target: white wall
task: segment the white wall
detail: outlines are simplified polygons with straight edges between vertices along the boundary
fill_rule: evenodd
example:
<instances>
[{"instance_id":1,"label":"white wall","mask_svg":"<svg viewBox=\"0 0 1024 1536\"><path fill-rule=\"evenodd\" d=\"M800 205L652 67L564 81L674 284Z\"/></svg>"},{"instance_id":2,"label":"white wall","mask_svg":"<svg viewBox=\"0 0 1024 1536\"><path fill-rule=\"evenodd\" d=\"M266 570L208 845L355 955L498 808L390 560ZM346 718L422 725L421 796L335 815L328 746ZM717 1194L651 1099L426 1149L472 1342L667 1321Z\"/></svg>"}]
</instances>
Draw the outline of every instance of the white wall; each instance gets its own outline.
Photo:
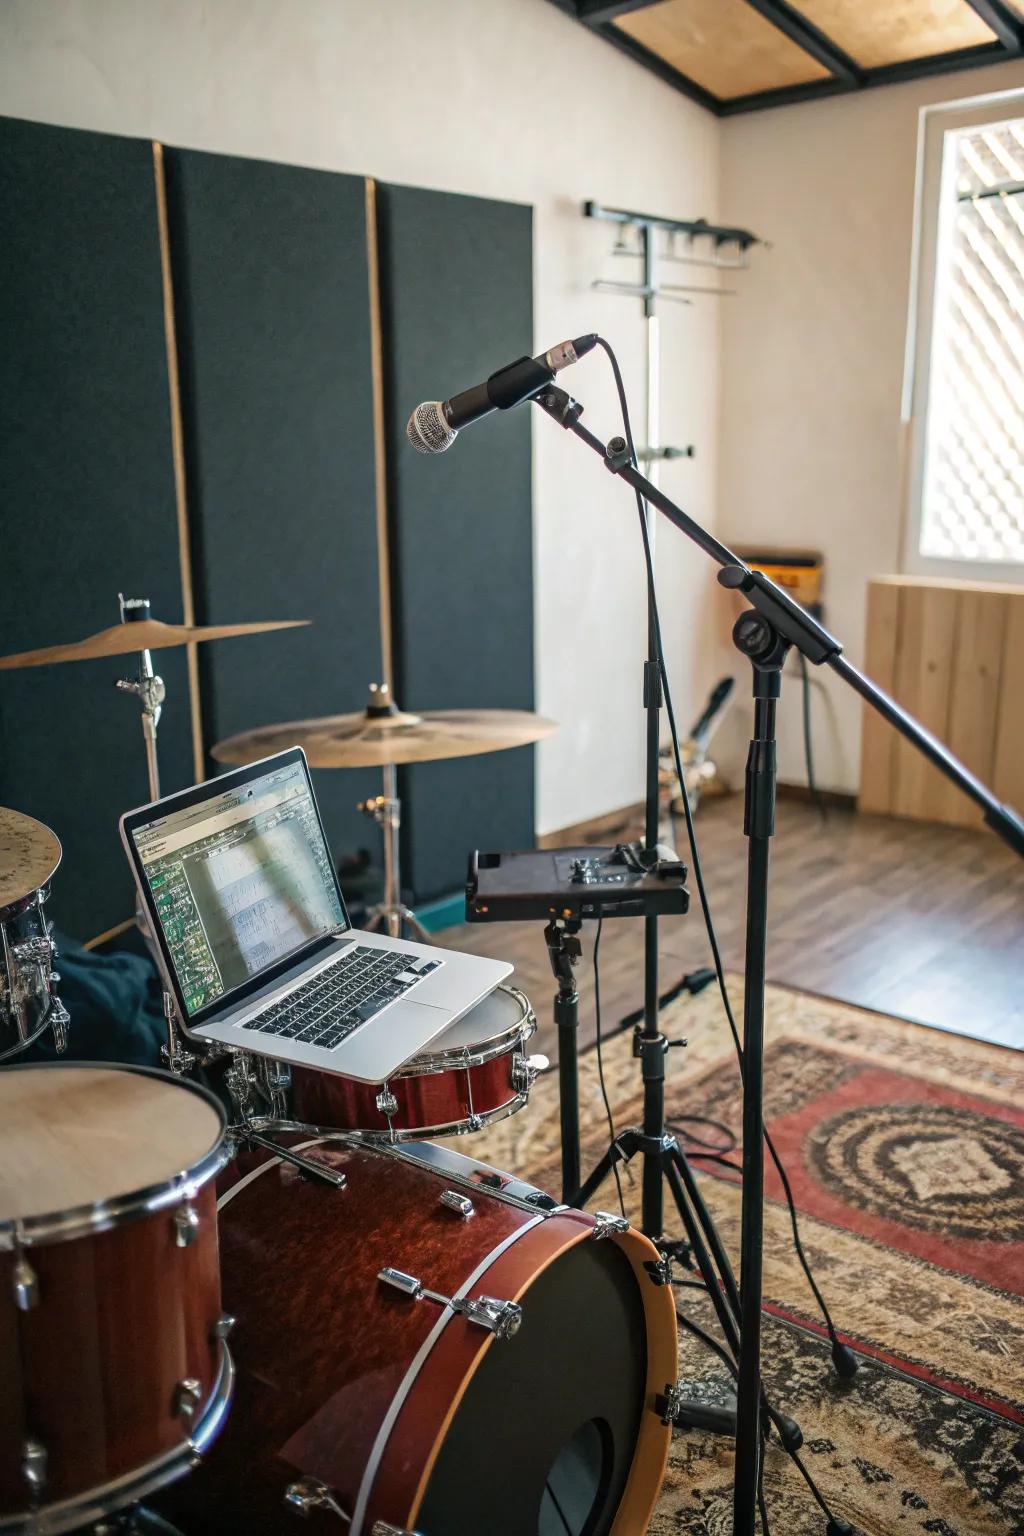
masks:
<instances>
[{"instance_id":1,"label":"white wall","mask_svg":"<svg viewBox=\"0 0 1024 1536\"><path fill-rule=\"evenodd\" d=\"M609 229L580 217L584 198L685 217L717 217L719 123L541 0L103 0L5 0L0 13L0 114L162 140L171 144L372 175L387 180L531 203L535 208L535 344L599 328L619 347L638 427L643 419L643 326L637 302L591 294L592 277L625 275L626 261L611 262ZM538 830L542 832L630 803L642 795L641 667L644 643L644 600L641 556L630 496L582 449L539 415L534 425L537 706L563 727L538 753ZM702 309L667 306L663 332L663 440L696 443L699 457L667 468L664 485L704 521L714 514L718 316L709 300ZM714 588L708 563L666 530L658 554L668 656L682 716L689 716L711 673L701 616ZM606 373L595 354L572 377L595 431L610 437L618 425ZM446 394L476 381L448 378L438 358L438 391Z\"/></svg>"},{"instance_id":2,"label":"white wall","mask_svg":"<svg viewBox=\"0 0 1024 1536\"><path fill-rule=\"evenodd\" d=\"M722 121L722 218L744 224L774 243L771 251L756 251L739 300L724 301L718 531L725 540L819 547L826 555L826 622L839 635L852 662L863 665L866 583L871 576L899 570L902 481L900 403L910 271L918 113L926 105L1010 89L1024 83L1024 63L1006 64ZM858 783L861 708L854 695L825 670L815 691L817 776L824 786L852 792ZM804 782L797 672L788 668L780 724L780 777ZM736 710L728 728L735 752L740 722L745 712Z\"/></svg>"}]
</instances>

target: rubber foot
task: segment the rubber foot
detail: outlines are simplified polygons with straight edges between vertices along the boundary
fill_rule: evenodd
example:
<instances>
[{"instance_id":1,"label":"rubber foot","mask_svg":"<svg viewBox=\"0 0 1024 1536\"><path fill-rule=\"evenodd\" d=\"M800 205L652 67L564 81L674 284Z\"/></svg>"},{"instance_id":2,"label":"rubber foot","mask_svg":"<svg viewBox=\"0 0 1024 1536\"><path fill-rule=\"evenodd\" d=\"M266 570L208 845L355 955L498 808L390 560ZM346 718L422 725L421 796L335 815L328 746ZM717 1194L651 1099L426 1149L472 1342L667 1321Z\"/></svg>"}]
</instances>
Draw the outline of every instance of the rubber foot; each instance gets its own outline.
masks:
<instances>
[{"instance_id":1,"label":"rubber foot","mask_svg":"<svg viewBox=\"0 0 1024 1536\"><path fill-rule=\"evenodd\" d=\"M852 1379L857 1373L859 1366L856 1356L849 1346L836 1340L831 1352L832 1360L837 1374L844 1380Z\"/></svg>"},{"instance_id":2,"label":"rubber foot","mask_svg":"<svg viewBox=\"0 0 1024 1536\"><path fill-rule=\"evenodd\" d=\"M855 1536L855 1527L847 1521L833 1516L828 1521L826 1527L826 1536Z\"/></svg>"}]
</instances>

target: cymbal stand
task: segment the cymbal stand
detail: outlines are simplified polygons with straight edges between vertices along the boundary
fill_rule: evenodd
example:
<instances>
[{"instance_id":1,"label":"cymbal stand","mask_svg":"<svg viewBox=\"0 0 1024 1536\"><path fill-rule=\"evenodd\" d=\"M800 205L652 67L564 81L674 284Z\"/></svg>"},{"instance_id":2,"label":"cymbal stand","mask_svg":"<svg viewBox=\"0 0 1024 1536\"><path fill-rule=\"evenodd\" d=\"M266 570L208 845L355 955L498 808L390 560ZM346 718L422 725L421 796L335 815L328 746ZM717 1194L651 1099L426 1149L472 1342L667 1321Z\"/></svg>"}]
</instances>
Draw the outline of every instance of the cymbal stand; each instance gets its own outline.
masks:
<instances>
[{"instance_id":1,"label":"cymbal stand","mask_svg":"<svg viewBox=\"0 0 1024 1536\"><path fill-rule=\"evenodd\" d=\"M160 799L160 786L157 744L157 730L166 693L164 681L154 671L150 652L147 648L139 653L139 674L137 680L122 678L116 681L117 690L136 696L140 701L142 726L146 755L149 797L152 803ZM127 599L119 592L120 617L123 624L142 621L150 617L150 603L148 599ZM137 894L135 916L136 924L152 956L156 960L156 949L148 918L140 898Z\"/></svg>"},{"instance_id":2,"label":"cymbal stand","mask_svg":"<svg viewBox=\"0 0 1024 1536\"><path fill-rule=\"evenodd\" d=\"M383 793L358 803L358 809L377 823L382 829L385 885L383 901L371 909L364 927L369 931L382 930L392 937L401 937L404 924L420 941L431 942L431 936L412 910L403 903L401 893L399 833L401 822L401 803L397 791L397 772L394 764L383 766Z\"/></svg>"}]
</instances>

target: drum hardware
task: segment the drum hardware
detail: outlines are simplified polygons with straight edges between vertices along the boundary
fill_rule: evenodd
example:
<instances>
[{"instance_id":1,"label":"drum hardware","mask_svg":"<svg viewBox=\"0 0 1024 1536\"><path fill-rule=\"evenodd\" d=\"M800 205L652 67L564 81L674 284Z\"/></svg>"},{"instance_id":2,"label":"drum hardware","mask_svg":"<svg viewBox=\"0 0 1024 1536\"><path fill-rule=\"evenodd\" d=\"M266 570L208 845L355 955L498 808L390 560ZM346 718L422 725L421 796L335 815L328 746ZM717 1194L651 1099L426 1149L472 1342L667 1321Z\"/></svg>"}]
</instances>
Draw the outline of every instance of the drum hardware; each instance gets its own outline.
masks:
<instances>
[{"instance_id":1,"label":"drum hardware","mask_svg":"<svg viewBox=\"0 0 1024 1536\"><path fill-rule=\"evenodd\" d=\"M522 1325L522 1308L513 1302L484 1295L472 1300L462 1297L447 1297L424 1286L419 1279L397 1269L387 1267L379 1271L378 1280L396 1289L414 1301L429 1300L466 1318L469 1322L490 1332L502 1340L513 1338Z\"/></svg>"},{"instance_id":2,"label":"drum hardware","mask_svg":"<svg viewBox=\"0 0 1024 1536\"><path fill-rule=\"evenodd\" d=\"M34 1271L23 1253L18 1253L13 1270L13 1288L16 1307L23 1312L31 1310L38 1304L39 1298L38 1280Z\"/></svg>"},{"instance_id":3,"label":"drum hardware","mask_svg":"<svg viewBox=\"0 0 1024 1536\"><path fill-rule=\"evenodd\" d=\"M190 1435L192 1423L203 1394L202 1384L197 1378L187 1377L178 1382L175 1392L175 1412L181 1421L186 1433Z\"/></svg>"},{"instance_id":4,"label":"drum hardware","mask_svg":"<svg viewBox=\"0 0 1024 1536\"><path fill-rule=\"evenodd\" d=\"M454 1211L464 1219L468 1219L475 1214L475 1208L472 1201L467 1197L452 1189L445 1189L439 1197L439 1203L447 1209Z\"/></svg>"},{"instance_id":5,"label":"drum hardware","mask_svg":"<svg viewBox=\"0 0 1024 1536\"><path fill-rule=\"evenodd\" d=\"M370 931L381 930L395 937L401 936L404 924L420 941L431 942L431 936L412 910L401 899L400 846L401 804L397 791L397 772L394 764L383 765L383 794L357 803L357 808L382 828L385 889L383 901L375 905L368 914L365 926ZM375 708L375 699L388 692L387 685L371 684L368 716Z\"/></svg>"},{"instance_id":6,"label":"drum hardware","mask_svg":"<svg viewBox=\"0 0 1024 1536\"><path fill-rule=\"evenodd\" d=\"M313 1509L324 1508L337 1515L349 1525L350 1517L337 1502L326 1485L315 1478L307 1477L290 1484L285 1490L284 1499L286 1504L307 1517Z\"/></svg>"},{"instance_id":7,"label":"drum hardware","mask_svg":"<svg viewBox=\"0 0 1024 1536\"><path fill-rule=\"evenodd\" d=\"M600 1211L595 1213L595 1223L591 1234L592 1240L599 1240L607 1238L615 1234L621 1234L628 1231L630 1224L627 1218L608 1212Z\"/></svg>"},{"instance_id":8,"label":"drum hardware","mask_svg":"<svg viewBox=\"0 0 1024 1536\"><path fill-rule=\"evenodd\" d=\"M198 1213L193 1205L185 1205L174 1214L175 1245L180 1248L190 1247L195 1241L198 1235L200 1220Z\"/></svg>"}]
</instances>

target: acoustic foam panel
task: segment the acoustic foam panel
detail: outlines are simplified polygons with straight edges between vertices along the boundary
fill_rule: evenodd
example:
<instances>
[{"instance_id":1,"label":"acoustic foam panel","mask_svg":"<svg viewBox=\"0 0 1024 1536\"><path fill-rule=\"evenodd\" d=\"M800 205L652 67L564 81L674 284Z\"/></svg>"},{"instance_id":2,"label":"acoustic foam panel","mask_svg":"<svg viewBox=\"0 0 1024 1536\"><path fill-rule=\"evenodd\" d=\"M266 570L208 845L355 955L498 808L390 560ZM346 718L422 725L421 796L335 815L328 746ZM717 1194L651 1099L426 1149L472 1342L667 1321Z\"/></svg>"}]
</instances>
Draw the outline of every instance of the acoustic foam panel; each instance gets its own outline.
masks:
<instances>
[{"instance_id":1,"label":"acoustic foam panel","mask_svg":"<svg viewBox=\"0 0 1024 1536\"><path fill-rule=\"evenodd\" d=\"M0 476L3 525L0 541L0 654L74 640L119 621L118 592L152 599L154 616L179 623L182 617L152 147L146 142L0 119L0 203L5 213L0 245L0 410L6 426ZM0 673L0 801L50 824L63 843L64 860L52 883L51 914L66 932L85 940L128 918L134 909L134 889L116 830L119 814L149 798L138 702L114 690L117 677L138 675L133 657ZM163 785L168 792L190 783L191 747L184 652L153 653L169 692L158 734Z\"/></svg>"},{"instance_id":2,"label":"acoustic foam panel","mask_svg":"<svg viewBox=\"0 0 1024 1536\"><path fill-rule=\"evenodd\" d=\"M532 210L525 206L394 186L380 188L394 622L397 702L408 710L466 707L533 708L534 693L530 407L522 407L473 424L444 455L425 458L408 446L403 428L411 409L422 400L448 396L474 384L530 349L532 341ZM461 887L470 849L531 847L534 839L534 748L411 767L400 774L404 879L420 901Z\"/></svg>"},{"instance_id":3,"label":"acoustic foam panel","mask_svg":"<svg viewBox=\"0 0 1024 1536\"><path fill-rule=\"evenodd\" d=\"M212 644L200 652L205 746L256 725L362 709L380 670L380 647L366 229L363 178L231 157L167 149L168 203L178 323L197 617L203 622L300 618L314 621L310 628ZM356 800L380 790L379 772L335 768L314 774L317 795L334 855L363 846L380 862L380 833L354 809Z\"/></svg>"}]
</instances>

